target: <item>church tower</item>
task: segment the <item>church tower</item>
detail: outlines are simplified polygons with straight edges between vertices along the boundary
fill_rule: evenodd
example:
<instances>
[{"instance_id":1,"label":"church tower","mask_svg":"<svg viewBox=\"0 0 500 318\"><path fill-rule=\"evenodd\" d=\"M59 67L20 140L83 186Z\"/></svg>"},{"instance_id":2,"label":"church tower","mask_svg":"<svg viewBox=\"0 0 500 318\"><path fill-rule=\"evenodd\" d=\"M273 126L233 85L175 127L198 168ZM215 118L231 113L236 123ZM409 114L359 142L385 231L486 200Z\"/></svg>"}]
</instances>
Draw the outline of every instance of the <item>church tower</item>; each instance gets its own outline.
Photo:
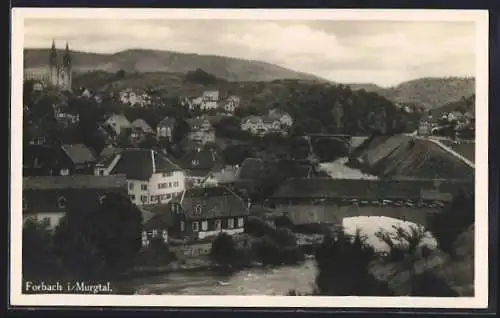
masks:
<instances>
[{"instance_id":1,"label":"church tower","mask_svg":"<svg viewBox=\"0 0 500 318\"><path fill-rule=\"evenodd\" d=\"M70 52L68 43L66 43L65 51L62 57L58 56L55 44L55 41L53 41L49 56L49 84L61 90L66 90L70 91L72 87L72 60Z\"/></svg>"},{"instance_id":2,"label":"church tower","mask_svg":"<svg viewBox=\"0 0 500 318\"><path fill-rule=\"evenodd\" d=\"M68 42L66 42L66 46L65 51L63 58L62 65L63 80L62 87L63 88L70 91L72 87L72 60L69 48Z\"/></svg>"},{"instance_id":3,"label":"church tower","mask_svg":"<svg viewBox=\"0 0 500 318\"><path fill-rule=\"evenodd\" d=\"M58 86L58 68L59 70L58 64L58 60L57 53L55 45L55 41L53 39L51 50L49 56L49 81L50 85L57 86Z\"/></svg>"}]
</instances>

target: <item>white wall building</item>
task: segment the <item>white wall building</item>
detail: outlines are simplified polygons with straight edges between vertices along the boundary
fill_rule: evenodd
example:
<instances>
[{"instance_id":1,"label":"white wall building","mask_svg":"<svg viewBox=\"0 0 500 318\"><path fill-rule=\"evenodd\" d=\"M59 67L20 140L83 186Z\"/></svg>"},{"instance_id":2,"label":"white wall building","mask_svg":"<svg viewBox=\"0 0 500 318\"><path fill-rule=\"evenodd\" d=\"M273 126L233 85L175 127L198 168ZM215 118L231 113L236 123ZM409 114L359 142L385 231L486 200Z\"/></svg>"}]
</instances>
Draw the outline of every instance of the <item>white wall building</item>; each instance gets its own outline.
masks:
<instances>
[{"instance_id":1,"label":"white wall building","mask_svg":"<svg viewBox=\"0 0 500 318\"><path fill-rule=\"evenodd\" d=\"M219 91L204 91L202 95L201 110L206 110L215 109L218 107L219 99Z\"/></svg>"},{"instance_id":2,"label":"white wall building","mask_svg":"<svg viewBox=\"0 0 500 318\"><path fill-rule=\"evenodd\" d=\"M175 196L181 193L185 190L185 173L180 167L171 161L168 157L153 150L145 149L126 149L119 153L115 154L105 159L95 166L95 175L107 175L122 174L126 175L128 192L131 201L137 205L143 205L163 203L167 203Z\"/></svg>"}]
</instances>

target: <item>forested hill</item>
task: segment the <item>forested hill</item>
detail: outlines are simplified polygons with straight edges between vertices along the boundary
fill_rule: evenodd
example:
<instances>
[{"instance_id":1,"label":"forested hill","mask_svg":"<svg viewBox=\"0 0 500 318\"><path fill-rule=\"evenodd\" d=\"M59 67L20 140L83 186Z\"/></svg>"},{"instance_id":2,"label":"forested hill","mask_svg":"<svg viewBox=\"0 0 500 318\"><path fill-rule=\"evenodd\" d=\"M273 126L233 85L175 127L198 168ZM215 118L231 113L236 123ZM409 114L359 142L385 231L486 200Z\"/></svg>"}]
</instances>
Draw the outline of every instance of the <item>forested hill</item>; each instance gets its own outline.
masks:
<instances>
[{"instance_id":1,"label":"forested hill","mask_svg":"<svg viewBox=\"0 0 500 318\"><path fill-rule=\"evenodd\" d=\"M432 78L428 78L422 78L404 82L396 86L388 88L381 87L370 83L364 84L348 84L353 89L364 89L368 91L376 93L383 96L396 103L418 105L430 110L452 102L458 101L465 97L469 97L475 93L475 79L472 77L454 77Z\"/></svg>"},{"instance_id":2,"label":"forested hill","mask_svg":"<svg viewBox=\"0 0 500 318\"><path fill-rule=\"evenodd\" d=\"M295 71L272 64L260 61L248 60L220 56L195 54L166 51L139 49L131 49L111 54L103 54L72 51L72 57L75 72L101 71L113 73L122 70L128 73L147 73L152 72L185 73L197 69L201 69L218 77L230 81L269 81L284 78L327 81L313 75ZM34 69L46 67L50 49L25 49L25 68Z\"/></svg>"}]
</instances>

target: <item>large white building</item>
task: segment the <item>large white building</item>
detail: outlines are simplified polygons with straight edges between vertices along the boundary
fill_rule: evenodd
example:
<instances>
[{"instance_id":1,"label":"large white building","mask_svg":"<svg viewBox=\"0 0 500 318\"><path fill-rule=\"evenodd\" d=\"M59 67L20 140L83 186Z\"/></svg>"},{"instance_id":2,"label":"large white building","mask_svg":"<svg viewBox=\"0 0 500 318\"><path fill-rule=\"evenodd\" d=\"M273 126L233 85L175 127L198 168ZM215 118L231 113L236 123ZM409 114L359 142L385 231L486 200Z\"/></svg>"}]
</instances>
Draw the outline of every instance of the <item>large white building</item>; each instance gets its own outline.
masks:
<instances>
[{"instance_id":1,"label":"large white building","mask_svg":"<svg viewBox=\"0 0 500 318\"><path fill-rule=\"evenodd\" d=\"M96 165L95 172L96 175L109 175L122 174L126 175L128 192L131 201L137 205L143 205L163 203L167 203L176 195L182 193L185 189L185 174L183 170L166 156L153 150L145 149L125 149L119 153L112 155Z\"/></svg>"}]
</instances>

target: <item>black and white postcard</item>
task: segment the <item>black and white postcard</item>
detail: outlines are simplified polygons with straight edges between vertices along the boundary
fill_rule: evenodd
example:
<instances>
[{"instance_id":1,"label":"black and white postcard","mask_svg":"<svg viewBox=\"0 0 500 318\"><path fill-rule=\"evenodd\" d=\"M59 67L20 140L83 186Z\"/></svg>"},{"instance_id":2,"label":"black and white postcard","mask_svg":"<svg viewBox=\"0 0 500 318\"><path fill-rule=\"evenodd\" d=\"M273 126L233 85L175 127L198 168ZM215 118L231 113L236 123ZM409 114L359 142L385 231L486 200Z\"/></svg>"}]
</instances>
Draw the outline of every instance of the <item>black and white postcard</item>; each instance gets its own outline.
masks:
<instances>
[{"instance_id":1,"label":"black and white postcard","mask_svg":"<svg viewBox=\"0 0 500 318\"><path fill-rule=\"evenodd\" d=\"M10 305L29 306L313 307L486 308L488 296L488 11L475 10L375 10L49 9L24 8L12 10L12 51L10 265Z\"/></svg>"}]
</instances>

